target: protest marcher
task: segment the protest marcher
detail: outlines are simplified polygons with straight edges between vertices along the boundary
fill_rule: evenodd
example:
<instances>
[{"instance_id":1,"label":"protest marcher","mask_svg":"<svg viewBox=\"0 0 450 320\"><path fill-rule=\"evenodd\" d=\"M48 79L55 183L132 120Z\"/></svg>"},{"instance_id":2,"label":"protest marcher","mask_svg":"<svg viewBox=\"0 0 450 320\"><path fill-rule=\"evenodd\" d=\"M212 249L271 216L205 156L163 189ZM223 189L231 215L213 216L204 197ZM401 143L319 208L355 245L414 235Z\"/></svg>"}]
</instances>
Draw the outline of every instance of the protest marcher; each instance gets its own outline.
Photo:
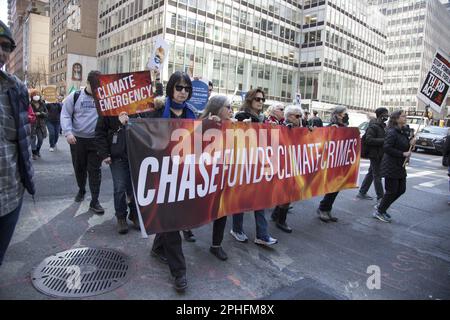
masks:
<instances>
[{"instance_id":1,"label":"protest marcher","mask_svg":"<svg viewBox=\"0 0 450 320\"><path fill-rule=\"evenodd\" d=\"M319 219L324 222L337 222L339 219L331 215L332 207L337 196L339 192L332 192L334 193L329 193L325 195L321 202L319 207L317 210L317 214L319 215ZM331 115L330 124L329 126L342 127L347 127L344 123L344 119L346 108L342 106L337 106L333 111Z\"/></svg>"},{"instance_id":2,"label":"protest marcher","mask_svg":"<svg viewBox=\"0 0 450 320\"><path fill-rule=\"evenodd\" d=\"M139 224L136 205L133 193L131 177L129 167L126 142L125 126L128 122L128 115L123 112L120 116L112 117L99 116L95 130L96 144L98 148L98 154L105 164L109 164L111 171L113 180L114 192L114 201L115 215L117 219L117 230L119 234L126 234L128 231L127 216L138 230ZM130 115L130 117L135 117L135 115Z\"/></svg>"},{"instance_id":3,"label":"protest marcher","mask_svg":"<svg viewBox=\"0 0 450 320\"><path fill-rule=\"evenodd\" d=\"M214 120L219 122L226 121L230 121L233 115L229 99L225 96L220 95L216 95L209 100L200 118L201 119L209 119ZM212 244L210 248L210 252L214 255L221 260L227 260L228 256L221 246L223 240L224 232L226 226L227 216L224 216L214 221L213 225Z\"/></svg>"},{"instance_id":4,"label":"protest marcher","mask_svg":"<svg viewBox=\"0 0 450 320\"><path fill-rule=\"evenodd\" d=\"M31 106L36 117L35 122L31 126L31 145L32 149L33 159L34 160L41 157L40 150L42 146L44 140L47 136L46 121L48 114L47 108L39 93L36 89L31 89L30 92L31 102Z\"/></svg>"},{"instance_id":5,"label":"protest marcher","mask_svg":"<svg viewBox=\"0 0 450 320\"><path fill-rule=\"evenodd\" d=\"M285 109L283 104L274 104L276 105L271 105L267 110L268 117L266 118L265 123L278 124L283 124L284 120L284 109Z\"/></svg>"},{"instance_id":6,"label":"protest marcher","mask_svg":"<svg viewBox=\"0 0 450 320\"><path fill-rule=\"evenodd\" d=\"M287 214L290 207L290 203L276 206L271 216L272 220L276 222L276 226L283 231L287 233L291 233L293 229L289 227L286 222ZM303 111L300 106L292 105L285 108L284 113L284 117L285 119L284 124L290 128L299 127L301 126L302 116Z\"/></svg>"},{"instance_id":7,"label":"protest marcher","mask_svg":"<svg viewBox=\"0 0 450 320\"><path fill-rule=\"evenodd\" d=\"M343 122L345 126L349 126L349 116L347 112L345 114L344 113Z\"/></svg>"},{"instance_id":8,"label":"protest marcher","mask_svg":"<svg viewBox=\"0 0 450 320\"><path fill-rule=\"evenodd\" d=\"M409 132L406 128L406 114L403 110L399 110L392 113L389 118L388 127L384 142L384 153L381 164L381 174L385 179L385 194L373 215L373 217L383 222L391 222L391 216L387 213L387 209L406 191L406 178L407 174L404 162L411 156L410 145L414 145L415 141L413 140L410 141Z\"/></svg>"},{"instance_id":9,"label":"protest marcher","mask_svg":"<svg viewBox=\"0 0 450 320\"><path fill-rule=\"evenodd\" d=\"M264 115L262 114L263 104L265 101L265 96L264 91L258 88L259 89L253 89L247 92L245 99L240 111L234 117L239 121L260 123L264 122ZM278 240L270 236L268 232L268 226L264 210L256 210L254 213L256 225L256 237L254 241L257 244L269 246L276 244ZM248 238L243 230L243 221L244 213L238 213L233 215L233 226L230 232L235 239L240 242L247 242Z\"/></svg>"},{"instance_id":10,"label":"protest marcher","mask_svg":"<svg viewBox=\"0 0 450 320\"><path fill-rule=\"evenodd\" d=\"M384 195L380 172L381 161L383 157L383 148L386 126L385 122L387 121L389 116L386 108L381 107L375 110L376 118L371 120L365 134L365 142L368 152L368 157L370 160L370 166L368 172L363 181L357 196L360 199L369 200L373 200L372 196L366 195L373 181L377 197L377 202L380 202Z\"/></svg>"},{"instance_id":11,"label":"protest marcher","mask_svg":"<svg viewBox=\"0 0 450 320\"><path fill-rule=\"evenodd\" d=\"M49 142L50 146L49 151L54 152L59 138L60 128L61 128L60 121L60 115L61 115L63 96L58 96L56 103L47 103L46 105L48 112L48 117L46 123L49 134Z\"/></svg>"},{"instance_id":12,"label":"protest marcher","mask_svg":"<svg viewBox=\"0 0 450 320\"><path fill-rule=\"evenodd\" d=\"M443 157L447 157L447 160L450 156L450 135L447 135L443 150ZM448 162L448 171L449 189L449 193L450 193L450 162ZM448 203L449 206L450 204L450 194L449 194Z\"/></svg>"},{"instance_id":13,"label":"protest marcher","mask_svg":"<svg viewBox=\"0 0 450 320\"><path fill-rule=\"evenodd\" d=\"M170 77L166 87L166 100L164 108L154 111L151 116L155 118L188 119L196 119L194 108L185 101L190 99L192 95L192 83L188 74L181 72L176 72ZM171 273L175 278L175 289L181 292L187 288L186 265L182 249L182 242L179 230L178 231L168 232L156 234L151 251L151 255L157 257L164 263L168 263Z\"/></svg>"},{"instance_id":14,"label":"protest marcher","mask_svg":"<svg viewBox=\"0 0 450 320\"><path fill-rule=\"evenodd\" d=\"M309 121L309 126L312 127L323 127L323 122L319 116L318 118L318 111L316 110L313 111L313 116Z\"/></svg>"},{"instance_id":15,"label":"protest marcher","mask_svg":"<svg viewBox=\"0 0 450 320\"><path fill-rule=\"evenodd\" d=\"M101 160L97 153L97 147L95 143L95 130L98 118L98 114L92 94L91 84L94 80L96 76L100 75L100 71L92 71L88 73L87 82L87 86L82 90L76 91L66 97L64 101L61 116L61 123L62 129L67 141L70 145L72 161L79 190L75 198L75 202L80 202L84 200L86 189L86 181L88 176L91 195L90 210L97 214L103 214L105 209L100 205L99 199L101 180Z\"/></svg>"},{"instance_id":16,"label":"protest marcher","mask_svg":"<svg viewBox=\"0 0 450 320\"><path fill-rule=\"evenodd\" d=\"M36 194L33 180L33 170L29 150L29 122L28 118L29 100L27 88L18 78L2 70L16 46L9 28L0 20L0 184L1 188L0 197L0 266L3 260L16 226L22 205L25 190L32 195Z\"/></svg>"},{"instance_id":17,"label":"protest marcher","mask_svg":"<svg viewBox=\"0 0 450 320\"><path fill-rule=\"evenodd\" d=\"M309 111L304 111L301 125L303 127L309 127L309 119L308 121L309 115Z\"/></svg>"},{"instance_id":18,"label":"protest marcher","mask_svg":"<svg viewBox=\"0 0 450 320\"><path fill-rule=\"evenodd\" d=\"M209 81L208 86L208 99L210 98L213 91L213 86L214 88L212 81Z\"/></svg>"}]
</instances>

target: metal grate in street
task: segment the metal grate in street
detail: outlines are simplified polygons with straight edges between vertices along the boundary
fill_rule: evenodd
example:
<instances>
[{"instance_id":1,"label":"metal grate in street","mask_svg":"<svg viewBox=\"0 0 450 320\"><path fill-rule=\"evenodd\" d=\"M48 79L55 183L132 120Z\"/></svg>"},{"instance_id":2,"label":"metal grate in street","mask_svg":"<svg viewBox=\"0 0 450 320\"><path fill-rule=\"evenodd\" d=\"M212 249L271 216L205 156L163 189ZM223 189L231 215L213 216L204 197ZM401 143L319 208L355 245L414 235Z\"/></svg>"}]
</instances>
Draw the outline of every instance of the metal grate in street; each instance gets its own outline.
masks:
<instances>
[{"instance_id":1,"label":"metal grate in street","mask_svg":"<svg viewBox=\"0 0 450 320\"><path fill-rule=\"evenodd\" d=\"M55 297L74 298L86 297L99 295L116 289L128 281L131 271L129 258L123 254L117 251L109 249L89 248L78 248L62 252L47 258L38 265L34 270L32 274L32 283L37 290L47 295Z\"/></svg>"}]
</instances>

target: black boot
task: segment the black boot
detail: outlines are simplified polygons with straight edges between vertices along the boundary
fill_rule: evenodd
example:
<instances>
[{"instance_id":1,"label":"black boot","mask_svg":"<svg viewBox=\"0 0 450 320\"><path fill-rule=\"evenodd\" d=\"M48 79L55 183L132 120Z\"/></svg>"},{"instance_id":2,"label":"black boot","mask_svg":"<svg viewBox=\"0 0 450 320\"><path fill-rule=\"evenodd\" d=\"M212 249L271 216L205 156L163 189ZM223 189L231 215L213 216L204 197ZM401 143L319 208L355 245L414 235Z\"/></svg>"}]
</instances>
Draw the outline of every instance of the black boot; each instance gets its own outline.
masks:
<instances>
[{"instance_id":1,"label":"black boot","mask_svg":"<svg viewBox=\"0 0 450 320\"><path fill-rule=\"evenodd\" d=\"M271 217L272 221L276 221L278 220L278 216L280 209L280 207L278 206L276 206L273 211L271 215Z\"/></svg>"},{"instance_id":2,"label":"black boot","mask_svg":"<svg viewBox=\"0 0 450 320\"><path fill-rule=\"evenodd\" d=\"M291 233L292 231L292 230L286 223L286 221L287 213L289 209L287 208L280 208L278 212L278 219L276 225L278 228L287 233Z\"/></svg>"}]
</instances>

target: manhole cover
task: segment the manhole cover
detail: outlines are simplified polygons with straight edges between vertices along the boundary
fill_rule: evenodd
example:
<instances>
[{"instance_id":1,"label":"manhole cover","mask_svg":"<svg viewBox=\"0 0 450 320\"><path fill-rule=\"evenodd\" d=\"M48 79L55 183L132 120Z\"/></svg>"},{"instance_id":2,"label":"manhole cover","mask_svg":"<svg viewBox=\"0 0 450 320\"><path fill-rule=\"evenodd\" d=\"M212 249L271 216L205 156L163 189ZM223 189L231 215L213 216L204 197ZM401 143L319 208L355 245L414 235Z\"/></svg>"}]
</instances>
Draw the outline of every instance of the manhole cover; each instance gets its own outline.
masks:
<instances>
[{"instance_id":1,"label":"manhole cover","mask_svg":"<svg viewBox=\"0 0 450 320\"><path fill-rule=\"evenodd\" d=\"M127 282L131 272L128 257L117 251L109 249L85 248L78 248L62 252L47 258L34 269L32 276L32 282L36 289L45 294L56 297L85 297L98 295L115 289Z\"/></svg>"}]
</instances>

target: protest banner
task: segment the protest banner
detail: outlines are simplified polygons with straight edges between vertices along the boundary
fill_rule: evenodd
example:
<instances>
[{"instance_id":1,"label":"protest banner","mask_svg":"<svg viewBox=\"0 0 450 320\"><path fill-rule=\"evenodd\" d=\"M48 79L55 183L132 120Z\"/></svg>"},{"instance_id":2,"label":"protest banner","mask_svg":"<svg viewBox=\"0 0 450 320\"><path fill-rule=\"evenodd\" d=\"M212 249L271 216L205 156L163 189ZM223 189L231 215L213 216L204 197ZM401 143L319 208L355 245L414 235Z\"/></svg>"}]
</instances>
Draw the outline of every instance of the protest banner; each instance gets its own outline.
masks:
<instances>
[{"instance_id":1,"label":"protest banner","mask_svg":"<svg viewBox=\"0 0 450 320\"><path fill-rule=\"evenodd\" d=\"M450 84L450 58L438 49L433 60L432 65L418 94L418 98L431 107L435 111L440 114L447 95Z\"/></svg>"},{"instance_id":2,"label":"protest banner","mask_svg":"<svg viewBox=\"0 0 450 320\"><path fill-rule=\"evenodd\" d=\"M192 95L191 99L187 101L189 104L193 105L196 109L200 111L204 110L205 107L208 101L209 87L208 82L204 80L193 80L192 83Z\"/></svg>"},{"instance_id":3,"label":"protest banner","mask_svg":"<svg viewBox=\"0 0 450 320\"><path fill-rule=\"evenodd\" d=\"M97 109L102 116L117 116L122 112L127 112L129 115L154 110L153 99L153 95L150 72L148 71L137 72L117 74L101 75L95 78L91 84Z\"/></svg>"},{"instance_id":4,"label":"protest banner","mask_svg":"<svg viewBox=\"0 0 450 320\"><path fill-rule=\"evenodd\" d=\"M333 127L317 128L312 132L305 128L276 127L264 124L230 123L219 124L208 120L202 121L163 119L130 119L130 124L127 128L127 143L131 174L136 201L146 232L150 234L170 231L191 229L213 221L225 215L268 208L344 189L357 187L360 157L360 138L358 128L339 128Z\"/></svg>"},{"instance_id":5,"label":"protest banner","mask_svg":"<svg viewBox=\"0 0 450 320\"><path fill-rule=\"evenodd\" d=\"M152 55L150 57L147 66L149 70L156 70L160 72L158 73L162 73L165 61L169 60L168 59L169 51L169 46L162 36L158 36L155 40L154 50Z\"/></svg>"},{"instance_id":6,"label":"protest banner","mask_svg":"<svg viewBox=\"0 0 450 320\"><path fill-rule=\"evenodd\" d=\"M47 86L42 88L42 95L44 100L48 103L56 103L57 101L57 91L56 86Z\"/></svg>"}]
</instances>

